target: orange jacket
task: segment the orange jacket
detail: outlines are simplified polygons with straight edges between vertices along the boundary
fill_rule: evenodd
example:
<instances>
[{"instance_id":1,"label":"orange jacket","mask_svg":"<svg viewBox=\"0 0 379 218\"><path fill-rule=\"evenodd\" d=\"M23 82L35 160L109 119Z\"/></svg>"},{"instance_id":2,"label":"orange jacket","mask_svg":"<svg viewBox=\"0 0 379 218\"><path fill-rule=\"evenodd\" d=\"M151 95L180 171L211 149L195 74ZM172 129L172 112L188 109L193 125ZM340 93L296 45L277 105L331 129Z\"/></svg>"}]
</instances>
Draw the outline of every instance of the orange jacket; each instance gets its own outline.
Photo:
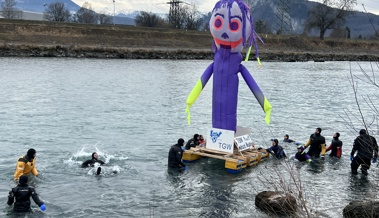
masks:
<instances>
[{"instance_id":1,"label":"orange jacket","mask_svg":"<svg viewBox=\"0 0 379 218\"><path fill-rule=\"evenodd\" d=\"M16 167L16 169L14 175L14 179L17 180L18 180L21 175L29 175L30 171L34 176L38 176L38 172L35 166L36 158L32 158L34 159L30 161L27 157L26 159L25 156L21 156L18 160Z\"/></svg>"}]
</instances>

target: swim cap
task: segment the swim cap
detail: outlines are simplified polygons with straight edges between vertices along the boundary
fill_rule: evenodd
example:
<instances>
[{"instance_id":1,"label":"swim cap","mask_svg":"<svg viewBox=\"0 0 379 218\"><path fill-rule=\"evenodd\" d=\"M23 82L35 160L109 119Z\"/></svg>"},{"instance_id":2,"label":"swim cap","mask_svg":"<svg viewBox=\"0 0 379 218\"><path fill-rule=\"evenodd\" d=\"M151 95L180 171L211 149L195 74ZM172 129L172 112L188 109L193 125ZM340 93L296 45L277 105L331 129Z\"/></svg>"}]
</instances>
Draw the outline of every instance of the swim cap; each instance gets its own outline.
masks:
<instances>
[{"instance_id":1,"label":"swim cap","mask_svg":"<svg viewBox=\"0 0 379 218\"><path fill-rule=\"evenodd\" d=\"M30 148L27 152L27 156L32 159L34 158L34 154L36 153L36 150L32 148Z\"/></svg>"},{"instance_id":2,"label":"swim cap","mask_svg":"<svg viewBox=\"0 0 379 218\"><path fill-rule=\"evenodd\" d=\"M299 145L298 144L297 149L300 149L302 152L304 150L304 146L303 145Z\"/></svg>"},{"instance_id":3,"label":"swim cap","mask_svg":"<svg viewBox=\"0 0 379 218\"><path fill-rule=\"evenodd\" d=\"M178 145L183 146L184 144L184 139L180 138L179 140L178 138Z\"/></svg>"},{"instance_id":4,"label":"swim cap","mask_svg":"<svg viewBox=\"0 0 379 218\"><path fill-rule=\"evenodd\" d=\"M28 180L28 176L24 175L20 176L19 180L19 184L23 185L26 184L27 184Z\"/></svg>"}]
</instances>

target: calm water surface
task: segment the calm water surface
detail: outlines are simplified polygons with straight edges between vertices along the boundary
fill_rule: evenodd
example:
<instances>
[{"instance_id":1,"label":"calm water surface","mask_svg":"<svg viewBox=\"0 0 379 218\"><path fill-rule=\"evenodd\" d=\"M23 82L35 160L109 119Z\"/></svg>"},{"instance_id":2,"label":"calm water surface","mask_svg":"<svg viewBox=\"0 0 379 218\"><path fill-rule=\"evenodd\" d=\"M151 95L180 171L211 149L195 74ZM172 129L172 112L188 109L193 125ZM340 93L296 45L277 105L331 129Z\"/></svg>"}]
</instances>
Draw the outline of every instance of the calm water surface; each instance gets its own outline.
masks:
<instances>
[{"instance_id":1,"label":"calm water surface","mask_svg":"<svg viewBox=\"0 0 379 218\"><path fill-rule=\"evenodd\" d=\"M187 124L185 109L187 96L211 61L133 60L0 58L0 141L1 151L0 165L1 169L0 186L0 217L87 217L92 214L101 217L267 217L264 213L255 208L254 201L256 193L269 189L262 179L263 175L275 175L275 169L288 179L284 164L269 160L254 168L250 168L237 175L226 173L223 161L205 158L189 165L189 170L182 174L172 175L167 172L167 152L180 136L187 140L196 132L204 134L211 125L211 103L212 81L209 82L191 109L191 126ZM342 210L351 200L377 196L377 165L373 166L367 178L350 176L349 156L353 139L358 133L345 122L350 110L357 114L352 88L349 82L350 68L354 74L361 75L360 67L372 73L371 63L328 62L280 63L268 62L258 69L255 62L243 63L249 70L273 106L271 124L267 126L264 122L264 114L253 95L241 77L239 86L238 121L239 126L251 127L255 144L264 147L268 147L271 138L281 138L287 133L295 140L305 142L316 127L321 127L329 145L334 132L339 131L344 145L342 159L337 161L329 158L315 165L296 165L294 172L300 172L306 196L314 209L322 211L323 217L342 217ZM13 184L12 178L18 157L25 154L30 147L37 149L37 167L43 178L31 178L31 182L47 205L47 212L40 212L33 202L35 212L24 216L14 215L6 203L7 195ZM89 158L93 151L97 151L101 159L108 163L101 176L94 176L92 170L79 168L80 163ZM378 90L359 81L360 96L376 94ZM285 145L289 155L295 154L295 145ZM357 130L363 128L356 118L351 118ZM363 113L368 116L372 114L367 106L363 106Z\"/></svg>"}]
</instances>

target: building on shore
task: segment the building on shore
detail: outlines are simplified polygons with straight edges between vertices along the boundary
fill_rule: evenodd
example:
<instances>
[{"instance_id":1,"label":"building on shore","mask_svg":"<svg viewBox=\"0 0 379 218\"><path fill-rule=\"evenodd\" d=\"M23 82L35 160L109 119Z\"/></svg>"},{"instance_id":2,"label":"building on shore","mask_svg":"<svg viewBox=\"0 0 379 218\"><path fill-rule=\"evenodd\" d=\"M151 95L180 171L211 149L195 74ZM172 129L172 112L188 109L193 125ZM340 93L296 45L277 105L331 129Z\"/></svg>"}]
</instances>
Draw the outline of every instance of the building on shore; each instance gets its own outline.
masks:
<instances>
[{"instance_id":1,"label":"building on shore","mask_svg":"<svg viewBox=\"0 0 379 218\"><path fill-rule=\"evenodd\" d=\"M28 11L17 10L15 11L14 12L14 19L30 20L34 20L41 21L45 20L43 16L43 13L32 12ZM2 11L0 11L0 18L4 18Z\"/></svg>"}]
</instances>

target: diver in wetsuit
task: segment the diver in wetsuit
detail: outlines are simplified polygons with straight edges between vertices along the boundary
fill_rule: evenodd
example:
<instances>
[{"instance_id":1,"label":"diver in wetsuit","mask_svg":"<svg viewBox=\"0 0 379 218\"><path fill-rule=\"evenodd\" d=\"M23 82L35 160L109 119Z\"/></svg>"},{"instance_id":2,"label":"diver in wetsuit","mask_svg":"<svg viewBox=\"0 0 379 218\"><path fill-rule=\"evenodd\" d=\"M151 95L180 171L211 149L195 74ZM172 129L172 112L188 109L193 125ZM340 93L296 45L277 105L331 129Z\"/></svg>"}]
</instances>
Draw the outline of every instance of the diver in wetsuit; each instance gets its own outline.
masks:
<instances>
[{"instance_id":1,"label":"diver in wetsuit","mask_svg":"<svg viewBox=\"0 0 379 218\"><path fill-rule=\"evenodd\" d=\"M307 154L312 157L320 157L320 153L321 154L321 158L324 158L325 152L326 152L325 139L321 134L322 129L317 127L315 133L311 135L305 145L305 147L306 149L309 145L309 149L307 153Z\"/></svg>"},{"instance_id":2,"label":"diver in wetsuit","mask_svg":"<svg viewBox=\"0 0 379 218\"><path fill-rule=\"evenodd\" d=\"M27 184L28 180L28 176L26 175L22 175L19 179L19 184L10 191L9 194L7 204L11 206L14 202L13 211L16 212L30 212L31 210L31 204L30 198L31 196L35 203L39 206L42 211L46 211L46 206L45 206L43 201L41 201L39 197L34 188L30 186Z\"/></svg>"},{"instance_id":3,"label":"diver in wetsuit","mask_svg":"<svg viewBox=\"0 0 379 218\"><path fill-rule=\"evenodd\" d=\"M86 160L86 161L82 163L81 167L85 168L88 167L94 167L95 163L100 163L98 164L102 165L106 164L103 161L99 160L98 159L98 154L95 152L93 152L92 155L92 159L88 160ZM101 167L98 167L97 170L96 174L99 175L101 172Z\"/></svg>"},{"instance_id":4,"label":"diver in wetsuit","mask_svg":"<svg viewBox=\"0 0 379 218\"><path fill-rule=\"evenodd\" d=\"M177 144L171 146L171 147L168 154L168 167L172 169L176 169L185 170L188 168L182 161L183 152L182 147L184 145L184 141L181 137L179 140L178 138Z\"/></svg>"},{"instance_id":5,"label":"diver in wetsuit","mask_svg":"<svg viewBox=\"0 0 379 218\"><path fill-rule=\"evenodd\" d=\"M36 150L32 148L30 148L27 152L27 154L19 158L17 162L16 167L14 174L14 180L15 180L17 184L18 182L19 177L23 175L27 175L28 176L31 172L34 176L38 177L39 174L36 168Z\"/></svg>"},{"instance_id":6,"label":"diver in wetsuit","mask_svg":"<svg viewBox=\"0 0 379 218\"><path fill-rule=\"evenodd\" d=\"M265 150L270 153L276 157L278 159L285 158L286 156L285 152L284 151L283 147L278 144L278 140L277 139L273 139L271 140L272 142L272 146L268 149Z\"/></svg>"}]
</instances>

